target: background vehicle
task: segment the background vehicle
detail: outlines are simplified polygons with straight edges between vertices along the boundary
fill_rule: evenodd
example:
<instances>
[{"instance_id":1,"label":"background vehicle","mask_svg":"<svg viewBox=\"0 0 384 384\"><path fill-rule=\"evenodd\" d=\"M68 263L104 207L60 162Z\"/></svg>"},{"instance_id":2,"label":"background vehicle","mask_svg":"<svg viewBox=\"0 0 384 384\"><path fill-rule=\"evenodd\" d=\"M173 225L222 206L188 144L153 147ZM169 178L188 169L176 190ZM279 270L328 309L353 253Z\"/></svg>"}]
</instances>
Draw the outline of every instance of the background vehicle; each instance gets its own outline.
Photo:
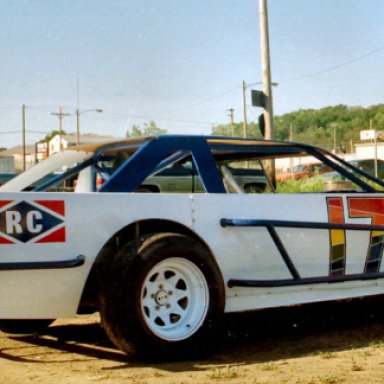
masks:
<instances>
[{"instance_id":1,"label":"background vehicle","mask_svg":"<svg viewBox=\"0 0 384 384\"><path fill-rule=\"evenodd\" d=\"M313 163L311 164L302 164L294 166L291 171L283 173L277 174L276 177L277 180L298 179L305 177L310 177L325 173L332 171L332 168L322 163Z\"/></svg>"},{"instance_id":2,"label":"background vehicle","mask_svg":"<svg viewBox=\"0 0 384 384\"><path fill-rule=\"evenodd\" d=\"M1 173L0 176L0 186L4 184L16 176L18 174L8 173Z\"/></svg>"},{"instance_id":3,"label":"background vehicle","mask_svg":"<svg viewBox=\"0 0 384 384\"><path fill-rule=\"evenodd\" d=\"M350 163L356 167L365 171L373 175L375 175L375 160L373 159L358 159L356 160L351 160ZM377 177L383 180L384 176L384 161L380 159L377 159Z\"/></svg>"},{"instance_id":4,"label":"background vehicle","mask_svg":"<svg viewBox=\"0 0 384 384\"><path fill-rule=\"evenodd\" d=\"M204 192L204 188L200 180L197 170L193 167L191 161L183 164L177 164L164 170L149 178L145 182L140 188L141 191L156 192ZM261 168L248 168L245 163L242 168L234 168L227 166L239 187L248 193L265 191L266 181L264 174Z\"/></svg>"}]
</instances>

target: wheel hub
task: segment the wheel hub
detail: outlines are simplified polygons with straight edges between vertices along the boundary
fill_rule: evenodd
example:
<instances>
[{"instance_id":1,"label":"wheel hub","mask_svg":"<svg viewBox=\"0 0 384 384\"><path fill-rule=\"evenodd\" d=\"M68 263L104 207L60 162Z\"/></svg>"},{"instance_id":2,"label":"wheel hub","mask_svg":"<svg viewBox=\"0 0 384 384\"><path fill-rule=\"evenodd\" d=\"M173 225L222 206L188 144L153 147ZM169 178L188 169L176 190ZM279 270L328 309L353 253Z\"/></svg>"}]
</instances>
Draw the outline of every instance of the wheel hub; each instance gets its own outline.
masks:
<instances>
[{"instance_id":1,"label":"wheel hub","mask_svg":"<svg viewBox=\"0 0 384 384\"><path fill-rule=\"evenodd\" d=\"M155 295L155 300L158 305L163 306L167 304L168 303L169 295L165 290L159 290Z\"/></svg>"}]
</instances>

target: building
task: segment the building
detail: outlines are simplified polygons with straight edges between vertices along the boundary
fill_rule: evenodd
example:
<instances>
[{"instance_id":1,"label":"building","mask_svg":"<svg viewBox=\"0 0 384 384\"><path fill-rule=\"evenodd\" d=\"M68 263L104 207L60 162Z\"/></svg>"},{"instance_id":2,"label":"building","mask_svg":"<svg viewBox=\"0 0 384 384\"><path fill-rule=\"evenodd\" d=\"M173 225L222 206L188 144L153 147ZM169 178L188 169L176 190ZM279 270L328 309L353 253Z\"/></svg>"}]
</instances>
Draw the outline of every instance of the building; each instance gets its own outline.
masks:
<instances>
[{"instance_id":1,"label":"building","mask_svg":"<svg viewBox=\"0 0 384 384\"><path fill-rule=\"evenodd\" d=\"M43 160L47 157L64 149L76 145L76 135L55 135L48 143L42 142L31 145L27 145L25 149L26 153L25 159L26 169L30 168L37 162ZM0 152L0 173L12 173L24 171L24 150L23 146L17 146L1 151ZM113 139L112 136L85 135L80 137L81 144L89 144Z\"/></svg>"},{"instance_id":2,"label":"building","mask_svg":"<svg viewBox=\"0 0 384 384\"><path fill-rule=\"evenodd\" d=\"M356 158L359 159L372 159L376 158L384 160L384 142L380 141L375 142L367 142L356 144L355 145L355 150Z\"/></svg>"},{"instance_id":3,"label":"building","mask_svg":"<svg viewBox=\"0 0 384 384\"><path fill-rule=\"evenodd\" d=\"M60 151L61 150L77 144L77 137L74 133L73 135L69 134L61 135L57 134L49 141L48 150L48 155L51 155ZM81 135L80 138L80 144L89 144L107 140L111 140L114 138L111 136L89 135Z\"/></svg>"},{"instance_id":4,"label":"building","mask_svg":"<svg viewBox=\"0 0 384 384\"><path fill-rule=\"evenodd\" d=\"M0 173L12 173L19 172L23 171L24 167L24 150L23 146L16 146L0 152ZM26 155L25 157L26 169L30 168L31 166L35 164L35 159L36 155L35 150L35 145L28 145L25 149Z\"/></svg>"}]
</instances>

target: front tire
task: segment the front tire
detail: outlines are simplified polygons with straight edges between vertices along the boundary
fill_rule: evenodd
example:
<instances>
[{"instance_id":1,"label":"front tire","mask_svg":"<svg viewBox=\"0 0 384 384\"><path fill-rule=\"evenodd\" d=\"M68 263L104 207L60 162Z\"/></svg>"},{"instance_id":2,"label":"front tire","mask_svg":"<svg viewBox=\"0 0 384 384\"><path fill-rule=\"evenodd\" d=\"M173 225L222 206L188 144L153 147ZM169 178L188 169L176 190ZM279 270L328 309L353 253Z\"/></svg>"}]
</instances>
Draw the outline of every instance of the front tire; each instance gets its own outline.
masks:
<instances>
[{"instance_id":1,"label":"front tire","mask_svg":"<svg viewBox=\"0 0 384 384\"><path fill-rule=\"evenodd\" d=\"M160 234L148 236L128 244L122 250L117 261L106 274L107 280L102 284L101 297L101 318L104 329L116 346L125 352L137 354L150 359L159 359L179 357L192 353L206 340L224 309L224 287L219 269L209 253L199 242L185 236L174 234Z\"/></svg>"}]
</instances>

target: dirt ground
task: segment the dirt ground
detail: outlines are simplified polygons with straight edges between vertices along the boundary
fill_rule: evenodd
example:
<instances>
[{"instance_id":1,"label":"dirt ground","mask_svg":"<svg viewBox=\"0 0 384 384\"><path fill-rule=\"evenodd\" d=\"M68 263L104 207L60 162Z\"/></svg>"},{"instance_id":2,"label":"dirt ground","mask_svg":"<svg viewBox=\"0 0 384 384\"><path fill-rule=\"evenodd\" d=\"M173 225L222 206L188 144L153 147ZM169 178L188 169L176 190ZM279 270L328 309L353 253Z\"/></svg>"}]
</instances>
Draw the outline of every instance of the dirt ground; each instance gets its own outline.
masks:
<instances>
[{"instance_id":1,"label":"dirt ground","mask_svg":"<svg viewBox=\"0 0 384 384\"><path fill-rule=\"evenodd\" d=\"M196 360L158 364L145 364L121 353L110 344L99 325L97 315L81 317L71 320L56 320L43 336L10 336L0 332L0 382L9 384L24 383L54 384L59 383L79 384L88 383L166 384L247 383L255 384L268 383L324 384L353 383L384 383L384 333L382 309L384 298L346 303L315 305L303 308L281 309L250 314L225 316L223 320L223 331L220 340L211 353Z\"/></svg>"}]
</instances>

